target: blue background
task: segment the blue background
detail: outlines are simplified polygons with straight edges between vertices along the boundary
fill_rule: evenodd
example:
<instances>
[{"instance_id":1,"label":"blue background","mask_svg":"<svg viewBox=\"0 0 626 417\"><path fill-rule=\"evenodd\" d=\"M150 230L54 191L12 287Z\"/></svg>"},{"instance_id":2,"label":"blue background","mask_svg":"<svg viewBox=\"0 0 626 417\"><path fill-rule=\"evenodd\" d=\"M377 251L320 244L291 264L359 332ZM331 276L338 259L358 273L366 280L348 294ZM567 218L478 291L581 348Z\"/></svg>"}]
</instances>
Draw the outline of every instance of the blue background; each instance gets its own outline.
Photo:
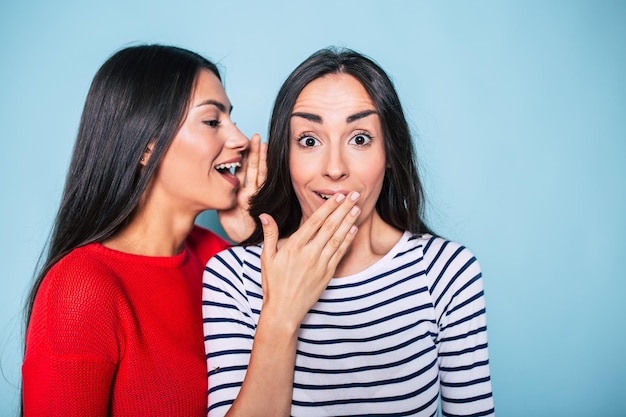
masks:
<instances>
[{"instance_id":1,"label":"blue background","mask_svg":"<svg viewBox=\"0 0 626 417\"><path fill-rule=\"evenodd\" d=\"M57 208L84 99L92 76L108 56L122 46L146 42L174 44L195 50L218 62L223 68L227 92L236 109L232 115L245 134L260 132L265 138L270 109L281 82L298 63L317 49L331 44L352 47L373 57L392 75L414 132L429 200L429 219L438 233L466 244L479 257L485 278L494 394L498 416L625 416L624 388L626 384L625 275L619 263L625 254L626 210L626 2L620 1L353 1L212 1L208 0L4 1L0 6L0 128L3 149L0 153L1 208L0 215L0 258L2 269L0 300L0 416L15 415L18 403L23 325L21 307ZM214 228L215 215L207 212L199 221Z\"/></svg>"}]
</instances>

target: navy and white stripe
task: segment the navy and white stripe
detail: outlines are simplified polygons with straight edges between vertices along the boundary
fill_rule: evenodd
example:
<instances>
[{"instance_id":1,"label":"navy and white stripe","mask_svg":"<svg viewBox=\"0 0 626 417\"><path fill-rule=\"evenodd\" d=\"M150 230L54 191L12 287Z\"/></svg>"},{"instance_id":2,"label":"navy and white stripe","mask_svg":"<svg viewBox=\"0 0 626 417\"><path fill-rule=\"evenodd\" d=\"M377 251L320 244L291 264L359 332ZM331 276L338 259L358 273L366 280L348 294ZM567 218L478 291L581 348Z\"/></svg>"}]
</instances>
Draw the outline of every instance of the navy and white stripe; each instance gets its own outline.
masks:
<instances>
[{"instance_id":1,"label":"navy and white stripe","mask_svg":"<svg viewBox=\"0 0 626 417\"><path fill-rule=\"evenodd\" d=\"M488 358L485 307L480 266L470 251L456 243L428 235L414 236L407 232L389 253L365 270L351 276L334 279L302 323L298 341L291 415L296 416L386 415L391 416L437 416L440 398L443 416L493 416L493 405ZM208 262L204 275L203 302L204 330L209 374L209 417L224 415L236 397L245 375L262 301L260 262L261 246L232 248L219 254Z\"/></svg>"}]
</instances>

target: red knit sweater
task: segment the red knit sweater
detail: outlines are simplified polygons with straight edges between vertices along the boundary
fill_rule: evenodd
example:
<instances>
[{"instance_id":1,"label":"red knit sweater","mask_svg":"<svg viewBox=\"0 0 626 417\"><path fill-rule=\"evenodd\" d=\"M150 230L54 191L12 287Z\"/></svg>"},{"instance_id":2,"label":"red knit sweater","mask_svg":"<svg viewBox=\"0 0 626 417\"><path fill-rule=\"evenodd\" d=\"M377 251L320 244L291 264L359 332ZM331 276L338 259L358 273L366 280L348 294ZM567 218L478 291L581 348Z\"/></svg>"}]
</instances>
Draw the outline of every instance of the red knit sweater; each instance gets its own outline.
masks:
<instances>
[{"instance_id":1,"label":"red knit sweater","mask_svg":"<svg viewBox=\"0 0 626 417\"><path fill-rule=\"evenodd\" d=\"M26 350L22 371L25 416L207 416L207 373L203 340L201 298L202 276L205 263L214 254L228 246L227 242L207 230L195 226L182 253L172 257L147 257L114 251L96 243L75 249L55 265L45 277L36 298L26 338Z\"/></svg>"}]
</instances>

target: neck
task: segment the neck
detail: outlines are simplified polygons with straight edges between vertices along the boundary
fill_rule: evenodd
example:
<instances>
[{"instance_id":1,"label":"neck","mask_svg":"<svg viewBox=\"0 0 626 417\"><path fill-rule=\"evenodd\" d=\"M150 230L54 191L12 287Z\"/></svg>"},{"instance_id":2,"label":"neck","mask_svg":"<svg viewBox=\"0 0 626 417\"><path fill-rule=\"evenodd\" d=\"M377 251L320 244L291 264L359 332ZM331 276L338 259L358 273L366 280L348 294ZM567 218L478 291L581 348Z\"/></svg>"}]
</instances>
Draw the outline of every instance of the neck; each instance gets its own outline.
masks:
<instances>
[{"instance_id":1,"label":"neck","mask_svg":"<svg viewBox=\"0 0 626 417\"><path fill-rule=\"evenodd\" d=\"M402 236L403 232L384 222L376 212L371 217L359 224L359 230L348 250L340 262L335 273L335 277L343 277L357 273L365 269L387 254Z\"/></svg>"},{"instance_id":2,"label":"neck","mask_svg":"<svg viewBox=\"0 0 626 417\"><path fill-rule=\"evenodd\" d=\"M195 216L190 215L182 216L175 216L167 213L167 209L162 207L158 210L150 209L149 205L141 204L136 213L128 225L113 236L102 243L106 247L128 253L147 256L174 256L183 250L185 241L194 224Z\"/></svg>"}]
</instances>

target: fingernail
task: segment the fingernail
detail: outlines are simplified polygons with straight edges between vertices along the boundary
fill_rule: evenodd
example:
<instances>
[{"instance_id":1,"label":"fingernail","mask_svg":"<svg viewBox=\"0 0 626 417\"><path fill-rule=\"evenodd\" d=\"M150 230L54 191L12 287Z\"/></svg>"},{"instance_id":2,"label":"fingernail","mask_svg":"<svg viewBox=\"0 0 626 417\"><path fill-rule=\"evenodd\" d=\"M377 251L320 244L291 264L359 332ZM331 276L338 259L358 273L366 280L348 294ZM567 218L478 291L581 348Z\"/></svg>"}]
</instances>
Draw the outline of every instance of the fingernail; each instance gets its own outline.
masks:
<instances>
[{"instance_id":1,"label":"fingernail","mask_svg":"<svg viewBox=\"0 0 626 417\"><path fill-rule=\"evenodd\" d=\"M337 202L341 202L345 199L345 195L340 193L338 194L337 195L336 200Z\"/></svg>"},{"instance_id":2,"label":"fingernail","mask_svg":"<svg viewBox=\"0 0 626 417\"><path fill-rule=\"evenodd\" d=\"M354 206L351 210L350 213L352 216L357 216L360 212L360 208L358 206Z\"/></svg>"},{"instance_id":3,"label":"fingernail","mask_svg":"<svg viewBox=\"0 0 626 417\"><path fill-rule=\"evenodd\" d=\"M351 234L355 234L357 232L358 228L357 226L353 225L350 230L349 233Z\"/></svg>"},{"instance_id":4,"label":"fingernail","mask_svg":"<svg viewBox=\"0 0 626 417\"><path fill-rule=\"evenodd\" d=\"M357 192L353 192L350 197L350 198L352 201L356 201L360 198L360 194Z\"/></svg>"},{"instance_id":5,"label":"fingernail","mask_svg":"<svg viewBox=\"0 0 626 417\"><path fill-rule=\"evenodd\" d=\"M265 216L261 215L260 214L259 218L262 224L265 225L269 224L268 220Z\"/></svg>"}]
</instances>

